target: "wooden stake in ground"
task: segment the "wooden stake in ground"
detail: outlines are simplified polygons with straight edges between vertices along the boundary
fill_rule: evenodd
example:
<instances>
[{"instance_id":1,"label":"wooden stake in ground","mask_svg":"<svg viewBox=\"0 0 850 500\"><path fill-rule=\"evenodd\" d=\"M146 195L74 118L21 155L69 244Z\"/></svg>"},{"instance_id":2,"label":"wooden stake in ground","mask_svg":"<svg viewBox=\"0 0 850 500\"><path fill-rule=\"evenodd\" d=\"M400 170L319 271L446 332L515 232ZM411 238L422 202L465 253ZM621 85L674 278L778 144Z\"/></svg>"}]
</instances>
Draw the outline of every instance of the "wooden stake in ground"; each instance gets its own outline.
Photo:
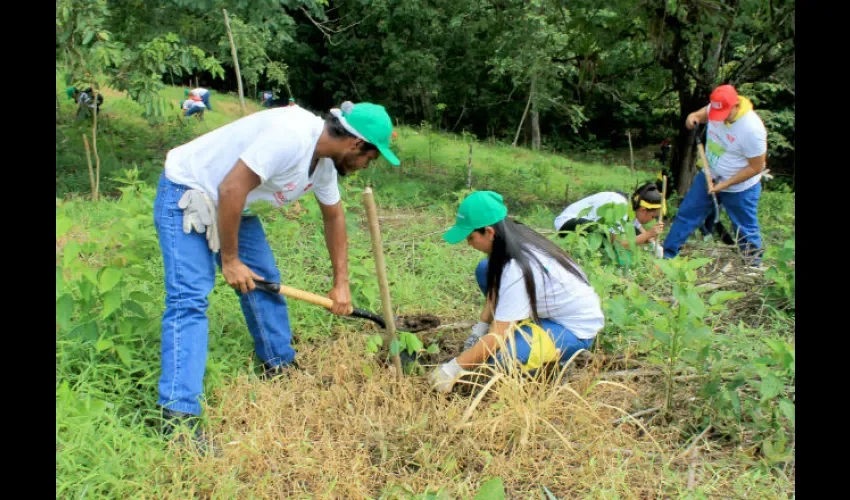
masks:
<instances>
[{"instance_id":1,"label":"wooden stake in ground","mask_svg":"<svg viewBox=\"0 0 850 500\"><path fill-rule=\"evenodd\" d=\"M95 195L96 187L94 177L94 173L91 160L90 149L86 134L82 134L82 137L86 154L89 176L92 196L92 200L95 200Z\"/></svg>"},{"instance_id":2,"label":"wooden stake in ground","mask_svg":"<svg viewBox=\"0 0 850 500\"><path fill-rule=\"evenodd\" d=\"M472 184L472 141L470 141L469 146L468 166L467 171L467 188L471 190Z\"/></svg>"},{"instance_id":3,"label":"wooden stake in ground","mask_svg":"<svg viewBox=\"0 0 850 500\"><path fill-rule=\"evenodd\" d=\"M659 221L663 223L666 204L667 179L666 175L662 176L663 181L662 194L662 208L659 217Z\"/></svg>"},{"instance_id":4,"label":"wooden stake in ground","mask_svg":"<svg viewBox=\"0 0 850 500\"><path fill-rule=\"evenodd\" d=\"M362 197L367 216L372 243L373 252L375 257L376 271L379 283L384 318L386 323L387 331L384 341L387 345L392 345L393 341L397 340L393 311L390 297L385 263L382 248L382 242L379 224L373 194L371 187L367 187L363 192ZM397 378L401 378L403 374L400 358L397 352L391 359L396 370Z\"/></svg>"},{"instance_id":5,"label":"wooden stake in ground","mask_svg":"<svg viewBox=\"0 0 850 500\"><path fill-rule=\"evenodd\" d=\"M532 102L533 92L529 92L529 97L527 103L516 132L515 137L511 146L516 148L518 140L524 121Z\"/></svg>"},{"instance_id":6,"label":"wooden stake in ground","mask_svg":"<svg viewBox=\"0 0 850 500\"><path fill-rule=\"evenodd\" d=\"M226 9L222 9L224 16L225 24L230 44L235 70L237 82L242 115L246 115L246 110L245 106L243 88L240 70L237 54L237 50L233 38L228 15Z\"/></svg>"},{"instance_id":7,"label":"wooden stake in ground","mask_svg":"<svg viewBox=\"0 0 850 500\"><path fill-rule=\"evenodd\" d=\"M631 169L633 172L635 171L634 160L633 150L631 137L630 132L631 131L627 130L628 142L629 142L630 158L630 165Z\"/></svg>"},{"instance_id":8,"label":"wooden stake in ground","mask_svg":"<svg viewBox=\"0 0 850 500\"><path fill-rule=\"evenodd\" d=\"M95 159L96 168L95 173L94 198L95 201L99 200L100 163L97 145L97 118L98 114L97 97L97 91L93 85L92 87L92 105L94 106L92 109L93 116L92 137L92 148Z\"/></svg>"}]
</instances>

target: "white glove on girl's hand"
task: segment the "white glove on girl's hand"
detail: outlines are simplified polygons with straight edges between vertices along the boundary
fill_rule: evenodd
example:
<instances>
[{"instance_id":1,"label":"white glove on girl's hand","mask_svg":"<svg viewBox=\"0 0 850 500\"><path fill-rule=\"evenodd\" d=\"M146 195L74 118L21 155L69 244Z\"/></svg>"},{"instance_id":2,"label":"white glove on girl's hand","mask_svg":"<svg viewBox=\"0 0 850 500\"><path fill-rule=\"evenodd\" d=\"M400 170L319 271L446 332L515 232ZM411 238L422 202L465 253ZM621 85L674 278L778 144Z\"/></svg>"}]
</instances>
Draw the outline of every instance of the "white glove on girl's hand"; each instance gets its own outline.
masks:
<instances>
[{"instance_id":1,"label":"white glove on girl's hand","mask_svg":"<svg viewBox=\"0 0 850 500\"><path fill-rule=\"evenodd\" d=\"M432 386L432 389L438 392L445 393L450 392L457 379L463 375L472 373L460 367L455 358L450 361L439 366L428 376Z\"/></svg>"},{"instance_id":2,"label":"white glove on girl's hand","mask_svg":"<svg viewBox=\"0 0 850 500\"><path fill-rule=\"evenodd\" d=\"M485 335L489 332L490 325L491 324L479 321L477 324L472 327L472 334L468 337L464 343L464 350L468 349L477 343L480 338Z\"/></svg>"}]
</instances>

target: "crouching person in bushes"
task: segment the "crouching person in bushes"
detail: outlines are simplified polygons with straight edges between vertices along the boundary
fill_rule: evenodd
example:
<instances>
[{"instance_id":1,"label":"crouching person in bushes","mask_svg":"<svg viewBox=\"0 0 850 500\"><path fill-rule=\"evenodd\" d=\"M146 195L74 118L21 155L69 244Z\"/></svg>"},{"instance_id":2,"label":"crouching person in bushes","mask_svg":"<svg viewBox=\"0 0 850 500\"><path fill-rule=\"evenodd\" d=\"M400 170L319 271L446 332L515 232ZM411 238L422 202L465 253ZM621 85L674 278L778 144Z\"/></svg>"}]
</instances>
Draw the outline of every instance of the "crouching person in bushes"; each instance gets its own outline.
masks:
<instances>
[{"instance_id":1,"label":"crouching person in bushes","mask_svg":"<svg viewBox=\"0 0 850 500\"><path fill-rule=\"evenodd\" d=\"M563 238L568 232L575 231L578 226L600 222L602 217L599 212L602 207L610 204L617 205L626 205L630 203L635 215L634 220L629 220L628 214L623 216L623 222L632 224L636 230L635 244L639 246L648 245L657 257L662 257L662 247L654 241L664 231L664 224L659 221L646 230L643 226L657 219L662 210L664 202L662 195L655 183L647 183L637 189L629 200L623 192L602 192L586 197L571 204L554 220L555 229L559 231L559 236ZM619 265L629 265L632 261L628 241L623 235L625 229L621 223L609 230L609 239L613 243Z\"/></svg>"},{"instance_id":2,"label":"crouching person in bushes","mask_svg":"<svg viewBox=\"0 0 850 500\"><path fill-rule=\"evenodd\" d=\"M430 375L432 389L446 394L467 370L488 363L505 363L507 357L517 360L523 371L530 372L548 363L557 362L565 363L580 350L589 348L604 324L604 317L599 298L589 283L586 275L572 259L555 244L531 229L508 218L502 196L492 191L479 191L467 196L459 207L455 225L444 234L445 242L455 244L465 240L469 245L487 255L478 265L475 272L477 282L486 299L484 308L463 353L436 368Z\"/></svg>"}]
</instances>

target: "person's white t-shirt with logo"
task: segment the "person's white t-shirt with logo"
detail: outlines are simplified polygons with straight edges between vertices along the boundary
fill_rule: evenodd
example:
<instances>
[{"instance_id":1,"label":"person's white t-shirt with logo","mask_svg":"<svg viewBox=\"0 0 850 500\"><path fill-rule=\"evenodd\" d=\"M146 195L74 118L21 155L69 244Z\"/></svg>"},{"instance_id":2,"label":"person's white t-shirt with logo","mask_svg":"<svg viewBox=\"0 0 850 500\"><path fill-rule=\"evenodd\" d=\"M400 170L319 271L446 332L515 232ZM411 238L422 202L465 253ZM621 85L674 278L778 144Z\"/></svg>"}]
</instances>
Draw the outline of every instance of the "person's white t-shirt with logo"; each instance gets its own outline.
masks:
<instances>
[{"instance_id":1,"label":"person's white t-shirt with logo","mask_svg":"<svg viewBox=\"0 0 850 500\"><path fill-rule=\"evenodd\" d=\"M590 212L580 217L592 221L598 221L601 216L597 214L598 208L608 204L619 204L628 205L628 200L620 194L615 192L600 192L577 201L569 205L560 215L555 218L554 225L556 230L560 229L563 224L569 220L579 218L579 214L583 211L589 208ZM636 218L633 223L636 231L642 226ZM623 217L623 221L628 222L628 215ZM618 231L612 230L612 234Z\"/></svg>"},{"instance_id":2,"label":"person's white t-shirt with logo","mask_svg":"<svg viewBox=\"0 0 850 500\"><path fill-rule=\"evenodd\" d=\"M599 298L593 288L583 282L563 267L546 253L535 249L531 252L539 259L543 269L532 259L530 265L535 283L535 292L537 300L537 310L539 318L553 321L565 327L581 339L593 339L604 326L604 316ZM522 270L515 260L511 260L504 268L499 291L499 298L494 315L494 320L506 322L518 322L532 317L531 302L525 287Z\"/></svg>"},{"instance_id":3,"label":"person's white t-shirt with logo","mask_svg":"<svg viewBox=\"0 0 850 500\"><path fill-rule=\"evenodd\" d=\"M190 95L194 95L199 97L203 97L203 95L209 92L207 89L203 88L195 88L190 91Z\"/></svg>"},{"instance_id":4,"label":"person's white t-shirt with logo","mask_svg":"<svg viewBox=\"0 0 850 500\"><path fill-rule=\"evenodd\" d=\"M170 181L203 191L218 204L218 186L240 159L260 177L261 184L247 195L246 207L261 199L280 206L293 202L312 190L320 203L327 206L334 205L340 201L336 170L330 158L319 159L312 177L308 175L315 147L324 127L324 120L308 111L297 107L285 107L258 112L214 130L168 152L165 164L165 175Z\"/></svg>"},{"instance_id":5,"label":"person's white t-shirt with logo","mask_svg":"<svg viewBox=\"0 0 850 500\"><path fill-rule=\"evenodd\" d=\"M761 156L767 151L766 129L760 117L753 111L749 111L729 125L721 121L709 121L707 126L706 155L710 171L717 182L731 178L748 165L748 159ZM760 173L743 182L726 188L724 192L740 192L750 188L760 181L762 174Z\"/></svg>"}]
</instances>

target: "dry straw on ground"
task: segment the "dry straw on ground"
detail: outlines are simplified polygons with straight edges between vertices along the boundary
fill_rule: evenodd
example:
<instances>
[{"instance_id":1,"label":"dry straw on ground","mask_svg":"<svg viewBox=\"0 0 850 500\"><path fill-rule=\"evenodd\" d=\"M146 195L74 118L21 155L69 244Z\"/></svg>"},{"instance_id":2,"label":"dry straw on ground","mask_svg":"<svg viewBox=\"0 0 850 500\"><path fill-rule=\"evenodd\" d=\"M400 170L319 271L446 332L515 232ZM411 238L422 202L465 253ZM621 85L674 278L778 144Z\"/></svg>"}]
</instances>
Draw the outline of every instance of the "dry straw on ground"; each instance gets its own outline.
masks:
<instances>
[{"instance_id":1,"label":"dry straw on ground","mask_svg":"<svg viewBox=\"0 0 850 500\"><path fill-rule=\"evenodd\" d=\"M603 490L622 498L661 498L663 488L670 488L670 473L683 489L688 481L688 460L673 461L683 450L676 431L649 431L638 417L627 416L643 403L637 383L603 380L595 363L570 370L549 372L549 380L531 380L509 369L489 378L487 392L481 391L482 383L468 395L440 395L430 392L425 377L406 377L397 383L390 369L378 364L365 353L358 333L344 332L328 344L303 347L298 363L310 368L267 383L252 375L240 378L214 394L215 404L210 411L211 431L222 451L221 455L185 462L195 476L206 477L213 492L218 478L237 478L244 486L245 497L278 498L407 498L443 487L450 498L471 498L483 482L492 477L502 477L509 498L539 498L544 485L559 498L583 498ZM692 481L699 481L701 468L692 466Z\"/></svg>"}]
</instances>

